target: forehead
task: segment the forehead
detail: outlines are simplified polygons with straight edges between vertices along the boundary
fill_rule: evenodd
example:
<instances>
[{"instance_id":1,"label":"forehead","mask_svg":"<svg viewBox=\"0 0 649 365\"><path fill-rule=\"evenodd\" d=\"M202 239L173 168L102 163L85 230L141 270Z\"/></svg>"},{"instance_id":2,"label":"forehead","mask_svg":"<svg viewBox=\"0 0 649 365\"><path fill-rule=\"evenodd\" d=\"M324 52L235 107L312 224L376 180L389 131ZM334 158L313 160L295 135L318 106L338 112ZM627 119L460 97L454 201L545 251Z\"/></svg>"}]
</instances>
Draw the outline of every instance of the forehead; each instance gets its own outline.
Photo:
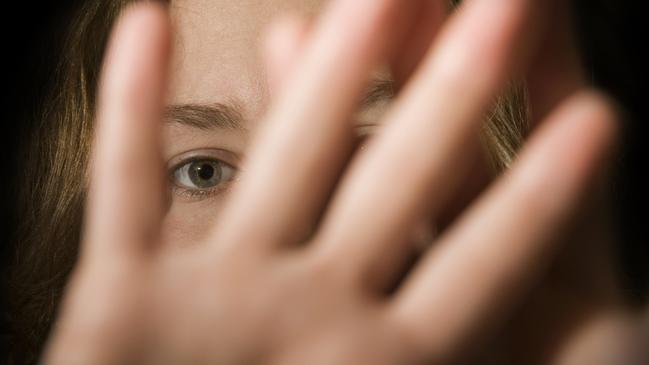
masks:
<instances>
[{"instance_id":1,"label":"forehead","mask_svg":"<svg viewBox=\"0 0 649 365\"><path fill-rule=\"evenodd\" d=\"M289 12L310 15L317 13L325 1L321 0L178 0L171 3L170 9L174 30L174 44L172 72L171 102L175 104L224 102L240 104L248 116L254 118L261 110L267 98L266 78L260 48L263 33L273 19L282 14Z\"/></svg>"}]
</instances>

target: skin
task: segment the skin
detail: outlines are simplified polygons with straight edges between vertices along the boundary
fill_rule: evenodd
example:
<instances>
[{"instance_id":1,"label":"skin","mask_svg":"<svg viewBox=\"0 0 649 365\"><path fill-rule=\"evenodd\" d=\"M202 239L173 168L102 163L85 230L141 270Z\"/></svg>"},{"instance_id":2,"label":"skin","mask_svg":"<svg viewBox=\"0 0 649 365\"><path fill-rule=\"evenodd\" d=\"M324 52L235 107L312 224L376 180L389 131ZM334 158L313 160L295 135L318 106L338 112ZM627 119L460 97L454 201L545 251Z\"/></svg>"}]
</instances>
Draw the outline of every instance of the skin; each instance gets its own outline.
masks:
<instances>
[{"instance_id":1,"label":"skin","mask_svg":"<svg viewBox=\"0 0 649 365\"><path fill-rule=\"evenodd\" d=\"M607 256L608 232L585 229L584 221L604 223L606 218L583 213L581 206L602 203L585 197L600 191L603 169L615 142L617 114L611 101L582 84L574 53L545 26L563 11L546 2L473 0L447 21L440 2L332 1L315 21L305 20L321 12L318 2L278 0L260 2L178 1L167 10L151 3L129 8L112 35L100 89L97 135L81 257L44 359L50 364L179 363L351 363L440 363L476 354L477 346L497 337L485 357L519 363L597 363L603 353L629 365L642 356L632 348L639 337L634 314L622 304ZM442 213L473 165L478 150L475 138L482 115L513 72L528 76L535 129L514 167L490 185L434 243L396 290L388 292L413 253L412 232ZM169 180L170 161L190 150L223 149L241 170L234 185L202 199L180 194ZM237 106L242 128L198 128L169 120L170 109L216 103ZM385 64L391 65L399 92L396 100L357 107L370 79L381 77ZM358 124L381 123L380 133L350 160ZM280 22L264 38L261 34L275 16L287 8L301 15ZM582 246L566 241L595 246L594 258L572 260ZM536 332L538 318L563 325ZM605 280L592 280L591 273L599 271ZM572 289L591 283L577 296ZM576 280L558 288L567 276ZM525 352L525 343L540 353Z\"/></svg>"},{"instance_id":2,"label":"skin","mask_svg":"<svg viewBox=\"0 0 649 365\"><path fill-rule=\"evenodd\" d=\"M297 1L291 0L242 3L227 1L177 1L171 5L170 16L175 29L169 101L170 107L191 109L195 105L211 106L222 104L237 109L236 128L223 128L216 126L205 128L192 128L180 123L169 123L164 126L163 159L168 161L188 151L212 149L226 150L234 154L226 161L240 169L249 146L251 137L262 120L270 102L272 91L268 79L267 65L263 58L264 32L272 20L287 13L308 17L314 17L321 7L320 1ZM165 218L166 241L178 246L190 246L206 238L215 224L224 199L228 192L224 191L204 199L187 197L187 194L171 194L171 207ZM381 100L360 110L356 121L359 134L369 133L370 125L381 121L377 116L385 109L386 100ZM279 162L276 172L279 176L292 167ZM222 188L227 190L226 184L222 184Z\"/></svg>"}]
</instances>

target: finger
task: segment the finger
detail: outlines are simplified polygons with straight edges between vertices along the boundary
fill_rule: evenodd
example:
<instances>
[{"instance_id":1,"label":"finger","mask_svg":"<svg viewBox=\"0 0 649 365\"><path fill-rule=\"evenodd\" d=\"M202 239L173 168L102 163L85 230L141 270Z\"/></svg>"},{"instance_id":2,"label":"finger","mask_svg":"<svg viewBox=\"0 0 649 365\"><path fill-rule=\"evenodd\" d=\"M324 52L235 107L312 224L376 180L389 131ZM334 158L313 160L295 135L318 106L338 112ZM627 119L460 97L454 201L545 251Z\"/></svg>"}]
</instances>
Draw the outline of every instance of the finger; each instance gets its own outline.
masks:
<instances>
[{"instance_id":1,"label":"finger","mask_svg":"<svg viewBox=\"0 0 649 365\"><path fill-rule=\"evenodd\" d=\"M428 216L436 216L469 171L479 146L478 133L484 114L513 68L520 68L534 44L543 18L543 11L535 1L492 2L488 1L473 1L468 3L451 19L410 84L405 89L387 117L385 129L355 162L355 167L343 182L326 217L318 237L324 244L323 254L350 270L358 272L359 280L380 287L388 285L406 260L411 249L410 234Z\"/></svg>"},{"instance_id":2,"label":"finger","mask_svg":"<svg viewBox=\"0 0 649 365\"><path fill-rule=\"evenodd\" d=\"M427 356L441 361L479 340L502 321L519 296L540 274L548 264L557 246L562 231L580 207L615 140L616 116L609 103L596 93L584 92L569 99L544 123L533 137L512 169L477 202L440 240L439 245L420 262L393 302L393 319Z\"/></svg>"},{"instance_id":3,"label":"finger","mask_svg":"<svg viewBox=\"0 0 649 365\"><path fill-rule=\"evenodd\" d=\"M267 68L267 76L271 94L275 95L279 94L281 87L287 83L287 79L291 76L296 66L299 65L303 51L307 41L311 26L310 22L305 19L298 16L288 16L275 22L268 31L266 40L264 44L265 47L264 52Z\"/></svg>"},{"instance_id":4,"label":"finger","mask_svg":"<svg viewBox=\"0 0 649 365\"><path fill-rule=\"evenodd\" d=\"M96 142L91 167L91 184L89 192L85 236L85 247L99 255L114 254L133 254L146 248L157 231L163 208L165 174L161 157L160 141L161 125L170 46L170 33L166 9L161 5L153 2L130 7L119 21L110 40L99 87Z\"/></svg>"},{"instance_id":5,"label":"finger","mask_svg":"<svg viewBox=\"0 0 649 365\"><path fill-rule=\"evenodd\" d=\"M354 135L350 118L357 106L371 70L377 66L403 25L403 21L411 7L393 0L335 1L317 24L302 57L302 64L296 68L294 76L270 110L250 152L246 168L227 205L225 217L216 229L221 241L225 243L238 242L237 247L245 247L239 242L253 242L255 247L265 241L272 247L279 243L293 243L305 239L317 219L353 147ZM277 166L281 162L291 167L278 176Z\"/></svg>"},{"instance_id":6,"label":"finger","mask_svg":"<svg viewBox=\"0 0 649 365\"><path fill-rule=\"evenodd\" d=\"M417 0L420 4L416 15L407 31L406 40L401 46L396 48L393 56L393 77L398 87L405 85L407 81L420 64L425 55L433 43L438 32L447 16L448 10L448 6L446 1L434 0Z\"/></svg>"},{"instance_id":7,"label":"finger","mask_svg":"<svg viewBox=\"0 0 649 365\"><path fill-rule=\"evenodd\" d=\"M572 9L573 3L568 1L558 3L550 16L553 21L553 26L547 28L542 40L540 48L531 66L526 78L529 99L532 127L536 126L540 120L544 120L550 111L566 97L587 84L587 80L578 51L575 29L575 23Z\"/></svg>"},{"instance_id":8,"label":"finger","mask_svg":"<svg viewBox=\"0 0 649 365\"><path fill-rule=\"evenodd\" d=\"M555 353L552 354L552 364L559 365L569 365L588 364L599 365L618 364L639 365L645 363L649 359L647 350L648 338L644 338L637 316L633 313L629 313L628 308L604 308L592 314L579 324L569 333L562 338L561 345L554 349Z\"/></svg>"}]
</instances>

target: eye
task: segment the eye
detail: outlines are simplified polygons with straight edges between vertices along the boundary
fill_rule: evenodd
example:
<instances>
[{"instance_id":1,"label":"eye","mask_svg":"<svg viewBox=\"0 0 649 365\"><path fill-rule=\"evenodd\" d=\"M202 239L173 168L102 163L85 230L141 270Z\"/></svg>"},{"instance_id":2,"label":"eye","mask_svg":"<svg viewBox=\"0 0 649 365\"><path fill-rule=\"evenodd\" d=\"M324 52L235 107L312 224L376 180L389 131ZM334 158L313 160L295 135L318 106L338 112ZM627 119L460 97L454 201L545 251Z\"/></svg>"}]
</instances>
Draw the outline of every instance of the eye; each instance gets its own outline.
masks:
<instances>
[{"instance_id":1,"label":"eye","mask_svg":"<svg viewBox=\"0 0 649 365\"><path fill-rule=\"evenodd\" d=\"M193 197L205 197L219 192L229 184L235 178L237 170L233 165L222 160L220 155L225 153L216 153L216 151L196 151L175 159L177 161L170 170L170 177L174 193L182 196ZM231 156L224 156L223 159Z\"/></svg>"},{"instance_id":2,"label":"eye","mask_svg":"<svg viewBox=\"0 0 649 365\"><path fill-rule=\"evenodd\" d=\"M176 183L186 188L193 189L208 189L213 188L223 183L233 179L235 170L234 168L221 161L208 159L196 160L185 163L174 170L174 179Z\"/></svg>"},{"instance_id":3,"label":"eye","mask_svg":"<svg viewBox=\"0 0 649 365\"><path fill-rule=\"evenodd\" d=\"M368 141L374 137L377 132L379 128L379 124L362 124L355 128L356 137L355 144L355 150L357 151L366 147Z\"/></svg>"}]
</instances>

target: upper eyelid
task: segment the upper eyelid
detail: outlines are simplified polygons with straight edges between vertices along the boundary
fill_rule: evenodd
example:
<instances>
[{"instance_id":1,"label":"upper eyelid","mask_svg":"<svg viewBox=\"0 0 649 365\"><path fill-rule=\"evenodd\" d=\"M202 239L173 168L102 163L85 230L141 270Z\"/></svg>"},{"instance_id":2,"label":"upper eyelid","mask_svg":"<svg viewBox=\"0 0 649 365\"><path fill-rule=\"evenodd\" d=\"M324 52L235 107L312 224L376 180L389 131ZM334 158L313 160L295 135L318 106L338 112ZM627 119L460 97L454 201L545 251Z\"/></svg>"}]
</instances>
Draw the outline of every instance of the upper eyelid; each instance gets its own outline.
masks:
<instances>
[{"instance_id":1,"label":"upper eyelid","mask_svg":"<svg viewBox=\"0 0 649 365\"><path fill-rule=\"evenodd\" d=\"M168 168L173 171L184 164L192 161L208 159L214 159L227 164L233 167L237 167L241 162L241 157L237 154L231 151L217 148L198 148L179 153L168 159L167 164Z\"/></svg>"},{"instance_id":2,"label":"upper eyelid","mask_svg":"<svg viewBox=\"0 0 649 365\"><path fill-rule=\"evenodd\" d=\"M371 128L378 127L382 124L378 123L361 123L354 125L354 129L367 128Z\"/></svg>"},{"instance_id":3,"label":"upper eyelid","mask_svg":"<svg viewBox=\"0 0 649 365\"><path fill-rule=\"evenodd\" d=\"M178 162L171 165L169 167L170 176L174 177L173 176L173 174L180 168L188 164L199 161L203 161L207 159L213 159L221 163L223 163L230 166L231 167L236 169L237 167L232 165L229 163L220 159L216 158L206 158L206 156L194 156L196 157L192 157L178 161Z\"/></svg>"}]
</instances>

